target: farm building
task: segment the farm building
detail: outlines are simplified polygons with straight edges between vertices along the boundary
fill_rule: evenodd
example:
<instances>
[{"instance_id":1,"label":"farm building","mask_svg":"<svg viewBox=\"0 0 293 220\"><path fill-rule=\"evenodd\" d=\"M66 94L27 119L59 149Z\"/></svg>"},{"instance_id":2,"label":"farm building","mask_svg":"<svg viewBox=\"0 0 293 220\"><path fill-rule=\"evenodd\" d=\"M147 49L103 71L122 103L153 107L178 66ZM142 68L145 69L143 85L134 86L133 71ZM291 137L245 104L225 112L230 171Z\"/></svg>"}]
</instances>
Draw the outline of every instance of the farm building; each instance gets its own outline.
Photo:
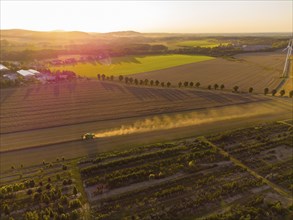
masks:
<instances>
[{"instance_id":1,"label":"farm building","mask_svg":"<svg viewBox=\"0 0 293 220\"><path fill-rule=\"evenodd\" d=\"M44 84L45 83L49 81L53 81L57 78L53 75L46 74L42 74L37 77L37 78L40 82Z\"/></svg>"},{"instance_id":2,"label":"farm building","mask_svg":"<svg viewBox=\"0 0 293 220\"><path fill-rule=\"evenodd\" d=\"M16 72L25 78L30 78L35 76L35 74L27 70L20 70Z\"/></svg>"},{"instance_id":3,"label":"farm building","mask_svg":"<svg viewBox=\"0 0 293 220\"><path fill-rule=\"evenodd\" d=\"M30 70L20 70L16 72L18 73L23 76L23 77L28 79L33 77L40 81L40 82L45 83L48 81L52 81L56 79L56 77L52 75L44 73L42 73L38 71L33 69L28 69Z\"/></svg>"},{"instance_id":4,"label":"farm building","mask_svg":"<svg viewBox=\"0 0 293 220\"><path fill-rule=\"evenodd\" d=\"M35 76L35 77L43 75L38 71L33 69L28 69L30 70L20 70L16 72L18 73L24 77L30 77Z\"/></svg>"},{"instance_id":5,"label":"farm building","mask_svg":"<svg viewBox=\"0 0 293 220\"><path fill-rule=\"evenodd\" d=\"M8 73L3 75L4 78L9 80L14 81L17 79L18 79L18 75L15 73Z\"/></svg>"},{"instance_id":6,"label":"farm building","mask_svg":"<svg viewBox=\"0 0 293 220\"><path fill-rule=\"evenodd\" d=\"M8 68L1 64L0 65L0 71L4 70L8 70Z\"/></svg>"},{"instance_id":7,"label":"farm building","mask_svg":"<svg viewBox=\"0 0 293 220\"><path fill-rule=\"evenodd\" d=\"M32 69L27 70L35 75L40 74L40 72L36 70Z\"/></svg>"},{"instance_id":8,"label":"farm building","mask_svg":"<svg viewBox=\"0 0 293 220\"><path fill-rule=\"evenodd\" d=\"M8 80L15 81L18 77L18 75L12 71L7 68L7 67L1 64L0 63L0 68L1 78Z\"/></svg>"}]
</instances>

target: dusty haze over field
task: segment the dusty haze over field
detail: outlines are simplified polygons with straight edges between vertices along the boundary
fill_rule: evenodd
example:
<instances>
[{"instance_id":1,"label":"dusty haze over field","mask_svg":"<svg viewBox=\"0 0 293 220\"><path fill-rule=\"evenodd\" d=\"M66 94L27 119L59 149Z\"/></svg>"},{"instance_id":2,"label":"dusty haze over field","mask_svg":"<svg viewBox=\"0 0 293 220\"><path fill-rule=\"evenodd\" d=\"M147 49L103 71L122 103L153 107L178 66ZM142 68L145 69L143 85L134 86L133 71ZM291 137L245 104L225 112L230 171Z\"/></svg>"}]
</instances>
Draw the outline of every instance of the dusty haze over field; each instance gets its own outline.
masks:
<instances>
[{"instance_id":1,"label":"dusty haze over field","mask_svg":"<svg viewBox=\"0 0 293 220\"><path fill-rule=\"evenodd\" d=\"M94 134L96 138L107 137L125 135L131 134L148 132L160 130L166 130L175 128L179 128L197 125L227 120L244 118L269 114L273 113L278 108L270 107L271 108L262 106L258 107L253 104L245 106L231 106L221 109L212 110L208 110L204 113L196 112L177 114L173 116L156 116L152 118L143 120L137 121L132 125L124 126L124 125L119 128L114 129L107 131Z\"/></svg>"},{"instance_id":2,"label":"dusty haze over field","mask_svg":"<svg viewBox=\"0 0 293 220\"><path fill-rule=\"evenodd\" d=\"M1 1L1 29L24 29L44 31L61 30L68 30L91 32L104 32L132 30L142 32L205 33L233 33L256 32L292 32L292 1L288 0L258 1L148 1L4 1Z\"/></svg>"}]
</instances>

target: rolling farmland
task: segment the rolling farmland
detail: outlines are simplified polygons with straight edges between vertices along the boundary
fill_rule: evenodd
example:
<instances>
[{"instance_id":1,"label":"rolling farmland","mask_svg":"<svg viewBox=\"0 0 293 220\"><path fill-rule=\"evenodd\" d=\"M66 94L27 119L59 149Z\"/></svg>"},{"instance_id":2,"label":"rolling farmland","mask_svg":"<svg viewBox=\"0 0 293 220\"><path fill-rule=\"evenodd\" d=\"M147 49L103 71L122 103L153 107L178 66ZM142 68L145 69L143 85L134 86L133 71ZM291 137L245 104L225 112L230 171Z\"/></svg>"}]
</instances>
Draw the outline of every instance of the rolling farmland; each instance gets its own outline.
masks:
<instances>
[{"instance_id":1,"label":"rolling farmland","mask_svg":"<svg viewBox=\"0 0 293 220\"><path fill-rule=\"evenodd\" d=\"M123 149L140 144L149 144L156 141L176 139L196 134L204 134L230 128L235 128L261 121L283 119L290 117L292 106L285 99L279 102L272 100L268 97L245 94L235 94L230 92L193 89L181 89L150 87L139 87L106 81L88 80L78 80L74 82L60 83L2 90L1 95L1 163L2 168L11 166L16 160L20 163L37 163L43 159L52 160L58 155L64 155L67 159L115 149ZM144 129L142 133L130 133L126 135L100 138L91 142L80 141L81 135L87 132L102 132L123 128L132 130L133 126Z\"/></svg>"},{"instance_id":2,"label":"rolling farmland","mask_svg":"<svg viewBox=\"0 0 293 220\"><path fill-rule=\"evenodd\" d=\"M174 86L180 81L182 82L187 81L200 82L202 87L207 88L208 85L220 84L224 84L226 89L231 90L235 85L239 86L241 91L248 92L249 87L253 87L254 91L261 94L266 87L271 91L276 88L282 80L279 77L283 69L285 54L274 52L276 53L252 53L237 55L233 58L215 58L204 56L173 55L157 56L135 57L123 57L104 60L103 63L80 63L73 65L51 67L52 70L70 70L75 72L82 76L92 77L96 77L97 73L108 75L129 75L134 78L164 81L165 82L170 81ZM289 84L286 88L290 88Z\"/></svg>"},{"instance_id":3,"label":"rolling farmland","mask_svg":"<svg viewBox=\"0 0 293 220\"><path fill-rule=\"evenodd\" d=\"M271 90L276 88L282 80L279 77L282 71L285 60L285 54L279 53L252 53L250 54L244 54L235 56L235 59L229 59L219 58L201 63L196 63L188 64L167 69L148 72L133 75L133 77L141 79L155 79L165 81L167 80L177 85L180 80L182 82L187 81L200 82L202 87L207 88L208 85L220 84L224 84L226 89L231 90L235 85L239 86L241 91L248 91L249 87L253 87L255 92L263 92L264 88L268 87Z\"/></svg>"},{"instance_id":4,"label":"rolling farmland","mask_svg":"<svg viewBox=\"0 0 293 220\"><path fill-rule=\"evenodd\" d=\"M96 77L97 73L108 75L124 75L144 72L158 70L172 67L186 64L200 62L215 59L209 56L175 55L158 55L156 56L129 56L105 59L98 62L90 63L79 63L73 66L69 65L67 66L63 66L51 67L51 70L68 70L73 71L82 76L92 77Z\"/></svg>"},{"instance_id":5,"label":"rolling farmland","mask_svg":"<svg viewBox=\"0 0 293 220\"><path fill-rule=\"evenodd\" d=\"M30 87L7 89L1 93L1 133L5 133L19 131L80 123L87 122L150 115L163 113L198 109L259 101L266 100L266 98L253 96L247 94L240 96L236 94L221 92L215 93L212 91L192 90L172 89L128 86L124 84L105 82L101 82L94 80L83 80L74 82L35 86Z\"/></svg>"},{"instance_id":6,"label":"rolling farmland","mask_svg":"<svg viewBox=\"0 0 293 220\"><path fill-rule=\"evenodd\" d=\"M255 215L251 208L257 207L260 216L289 216L292 200L289 196L290 185L287 179L291 174L289 169L279 170L287 167L292 159L288 156L292 149L290 142L292 134L290 121L267 124L259 124L264 122L287 119L291 116L292 105L290 99L258 95L196 89L184 89L126 85L122 83L83 79L74 81L1 90L1 140L0 163L1 169L0 186L4 204L2 208L6 214L17 219L32 212L36 215L42 215L44 209L56 216L60 211L69 218L75 219L78 214L91 218L108 219L136 216L148 220L150 216L171 218L172 216L199 217L210 220L223 216ZM80 135L88 132L96 132L98 139L81 141ZM252 161L250 155L255 153L257 147L257 159ZM8 205L13 201L13 210ZM274 173L269 173L272 166Z\"/></svg>"},{"instance_id":7,"label":"rolling farmland","mask_svg":"<svg viewBox=\"0 0 293 220\"><path fill-rule=\"evenodd\" d=\"M1 13L1 28L0 97L0 220L289 220L293 219L293 114L293 40L291 22L293 2L275 0L254 2L250 1L228 2L214 1L212 5L206 1L152 1L122 2L75 1L69 0L58 3L45 1L34 5L28 1L9 1L3 3L5 13ZM25 13L14 13L20 7Z\"/></svg>"}]
</instances>

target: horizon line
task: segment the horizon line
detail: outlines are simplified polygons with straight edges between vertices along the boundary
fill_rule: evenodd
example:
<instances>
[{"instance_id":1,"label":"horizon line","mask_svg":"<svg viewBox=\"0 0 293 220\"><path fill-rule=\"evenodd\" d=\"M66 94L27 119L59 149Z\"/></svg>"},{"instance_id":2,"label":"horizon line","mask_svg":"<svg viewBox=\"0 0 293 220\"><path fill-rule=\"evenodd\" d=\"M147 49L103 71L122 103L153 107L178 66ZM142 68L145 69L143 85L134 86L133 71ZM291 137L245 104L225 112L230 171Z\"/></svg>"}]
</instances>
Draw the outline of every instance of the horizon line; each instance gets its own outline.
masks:
<instances>
[{"instance_id":1,"label":"horizon line","mask_svg":"<svg viewBox=\"0 0 293 220\"><path fill-rule=\"evenodd\" d=\"M121 30L105 32L84 31L80 30L39 30L23 29L19 28L1 29L0 27L0 31L9 31L16 30L23 31L42 32L75 32L92 33L103 34L121 32L132 32L144 34L267 34L271 33L273 34L275 33L292 34L292 31L282 31L276 32L272 31L260 32L141 32L133 30Z\"/></svg>"}]
</instances>

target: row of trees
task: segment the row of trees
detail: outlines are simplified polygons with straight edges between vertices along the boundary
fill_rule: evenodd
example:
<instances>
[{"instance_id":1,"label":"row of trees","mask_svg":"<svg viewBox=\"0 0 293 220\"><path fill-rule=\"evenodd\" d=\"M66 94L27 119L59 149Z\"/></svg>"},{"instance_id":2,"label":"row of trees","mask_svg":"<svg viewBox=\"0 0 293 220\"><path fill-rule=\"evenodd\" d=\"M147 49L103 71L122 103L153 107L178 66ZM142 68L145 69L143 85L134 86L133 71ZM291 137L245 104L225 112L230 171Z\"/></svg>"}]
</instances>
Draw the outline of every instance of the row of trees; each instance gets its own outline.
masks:
<instances>
[{"instance_id":1,"label":"row of trees","mask_svg":"<svg viewBox=\"0 0 293 220\"><path fill-rule=\"evenodd\" d=\"M71 200L68 196L68 195L63 194L62 196L62 191L58 188L59 187L55 188L50 184L48 183L45 188L47 190L43 190L40 186L35 191L34 193L32 189L28 189L26 192L27 195L31 197L31 201L35 202L36 203L41 203L47 206L52 203L57 204L57 209L58 213L62 214L62 213L66 214L65 209L69 210L73 210L81 207L82 205L80 201L77 197L78 192L77 188L73 185L72 192L72 193L75 197L76 198ZM8 205L10 204L5 203L1 208L1 209L5 215L9 215L13 213L13 209Z\"/></svg>"},{"instance_id":2,"label":"row of trees","mask_svg":"<svg viewBox=\"0 0 293 220\"><path fill-rule=\"evenodd\" d=\"M280 89L279 95L283 97L286 93L286 92L283 88L281 91ZM277 90L275 89L274 88L271 92L272 96L275 96L277 94ZM267 95L269 92L269 88L265 88L264 91L264 95ZM289 93L289 97L292 98L293 96L293 91L292 89ZM251 93L253 90L253 88L250 88L249 92Z\"/></svg>"},{"instance_id":3,"label":"row of trees","mask_svg":"<svg viewBox=\"0 0 293 220\"><path fill-rule=\"evenodd\" d=\"M124 82L127 84L142 85L146 86L148 85L152 86L171 87L172 84L170 82L164 83L166 82L161 82L158 80L149 80L147 79L141 80L126 76L120 75L118 78L120 82ZM199 88L201 84L200 82L196 82L196 83L187 81L183 82L179 81L181 82L178 82L178 87L181 88L183 87L188 88L188 87L192 88L194 87ZM207 86L207 89L210 90L214 89L215 90L221 89L221 90L225 89L225 85L223 84L220 85L216 83L216 84ZM100 80L109 80L113 81L114 79L114 75L108 76L106 78L105 74L97 74L97 78ZM239 86L235 85L233 88L233 92L239 92ZM280 96L283 96L287 93L284 89L279 92ZM263 93L265 95L269 94L269 88L265 88ZM277 90L273 89L271 92L272 96L274 96L277 94ZM249 93L253 93L254 89L253 87L249 87L248 92ZM292 89L289 93L289 97L293 98L293 91Z\"/></svg>"},{"instance_id":4,"label":"row of trees","mask_svg":"<svg viewBox=\"0 0 293 220\"><path fill-rule=\"evenodd\" d=\"M155 80L147 80L149 79L141 80L130 77L123 77L121 74L119 77L119 81L122 82L124 80L125 83L128 84L143 85L148 86L146 85L155 86L153 85L158 86L166 87L164 86L170 87L171 85L170 81L169 83L168 81L165 85L165 82L161 82L157 80L153 81Z\"/></svg>"},{"instance_id":5,"label":"row of trees","mask_svg":"<svg viewBox=\"0 0 293 220\"><path fill-rule=\"evenodd\" d=\"M187 87L191 87L196 86L194 87L199 88L201 84L199 83L201 82L192 83L194 82L189 82L185 81L184 83L180 82L178 83L178 87L181 88L182 86ZM207 89L211 90L213 87L216 90L220 88L222 91L225 87L224 83L219 86L218 84L213 84L215 85L209 85L208 84ZM277 90L275 89L274 88L271 92L272 96L275 96L277 94ZM286 91L284 89L279 92L280 96L284 96L286 93ZM239 90L239 86L234 86L233 89L234 92L238 92ZM265 88L264 91L264 95L270 94L269 93L269 88ZM249 87L248 91L249 93L253 93L254 89L253 87ZM289 97L293 97L293 91L292 89L289 93Z\"/></svg>"},{"instance_id":6,"label":"row of trees","mask_svg":"<svg viewBox=\"0 0 293 220\"><path fill-rule=\"evenodd\" d=\"M23 219L26 220L37 220L42 219L47 220L51 219L68 220L76 220L81 218L81 214L79 210L76 209L71 212L65 213L63 212L63 208L60 204L57 211L56 209L56 211L49 207L44 210L39 211L41 212L35 211L28 211L23 214ZM9 214L10 216L11 208L6 204L5 204L3 209L3 213L8 216ZM15 218L14 219L11 215L9 218L9 220L14 220Z\"/></svg>"},{"instance_id":7,"label":"row of trees","mask_svg":"<svg viewBox=\"0 0 293 220\"><path fill-rule=\"evenodd\" d=\"M139 200L141 201L141 207L144 207L144 210L152 210L153 217L163 218L169 219L175 216L179 218L186 214L191 214L190 211L194 211L198 207L217 202L220 197L235 195L252 187L258 186L262 184L260 181L256 180L252 177L250 178L231 181L231 183L225 184L226 183L218 180L224 179L218 177L224 177L231 174L235 174L234 169L223 169L220 176L218 171L216 177L213 176L214 174L209 175L180 178L175 181L170 181L170 182L161 184L153 188L144 189L144 190L136 192L136 198L140 198L139 196L143 194L144 198ZM133 193L130 193L129 196L124 194L122 200L109 200L99 207L97 211L104 213L109 213L116 207L117 212L121 211L125 208L132 205L134 200L133 197ZM165 208L160 207L160 200L168 200L171 196L176 203L169 203L163 207ZM188 200L191 204L187 204L181 200L180 197L176 198L179 194L184 194L184 201ZM165 212L165 216L157 216L162 210ZM149 213L146 211L140 217L142 218ZM197 196L190 198L190 194ZM133 213L140 209L132 210ZM179 216L181 211L183 215ZM176 207L178 203L180 207ZM112 202L112 206L110 206Z\"/></svg>"},{"instance_id":8,"label":"row of trees","mask_svg":"<svg viewBox=\"0 0 293 220\"><path fill-rule=\"evenodd\" d=\"M178 86L179 88L184 87L192 87L196 86L194 87L199 88L201 84L202 83L198 82L194 83L195 82L190 82L186 81L182 83L181 80L178 84ZM215 84L212 86L213 85L208 85L207 89L208 88L210 91L213 87L216 90L220 88L222 91L225 87L225 85L224 84L218 85L219 84Z\"/></svg>"},{"instance_id":9,"label":"row of trees","mask_svg":"<svg viewBox=\"0 0 293 220\"><path fill-rule=\"evenodd\" d=\"M114 76L113 75L109 76L107 76L104 74L97 74L98 81L99 80L104 80L102 81L106 80L110 81L108 80L114 81Z\"/></svg>"},{"instance_id":10,"label":"row of trees","mask_svg":"<svg viewBox=\"0 0 293 220\"><path fill-rule=\"evenodd\" d=\"M142 80L136 79L132 77L127 77L129 76L124 77L123 75L120 75L118 78L120 82L125 82L126 84L143 85L147 86L148 85L152 86L171 87L171 83L170 82L164 83L166 82L161 82L157 80L147 80L149 79ZM114 80L114 76L113 75L109 76L106 77L105 74L97 74L97 78L100 80L108 80L112 81Z\"/></svg>"},{"instance_id":11,"label":"row of trees","mask_svg":"<svg viewBox=\"0 0 293 220\"><path fill-rule=\"evenodd\" d=\"M80 172L83 178L84 177L90 177L100 172L104 169L108 169L108 170L115 167L119 167L124 165L127 164L129 165L133 163L137 163L138 161L142 161L146 162L148 160L156 158L166 158L177 154L181 151L186 149L186 147L178 146L176 146L176 147L164 149L153 152L149 152L138 155L133 155L129 157L119 159L95 165L86 167L81 169Z\"/></svg>"}]
</instances>

